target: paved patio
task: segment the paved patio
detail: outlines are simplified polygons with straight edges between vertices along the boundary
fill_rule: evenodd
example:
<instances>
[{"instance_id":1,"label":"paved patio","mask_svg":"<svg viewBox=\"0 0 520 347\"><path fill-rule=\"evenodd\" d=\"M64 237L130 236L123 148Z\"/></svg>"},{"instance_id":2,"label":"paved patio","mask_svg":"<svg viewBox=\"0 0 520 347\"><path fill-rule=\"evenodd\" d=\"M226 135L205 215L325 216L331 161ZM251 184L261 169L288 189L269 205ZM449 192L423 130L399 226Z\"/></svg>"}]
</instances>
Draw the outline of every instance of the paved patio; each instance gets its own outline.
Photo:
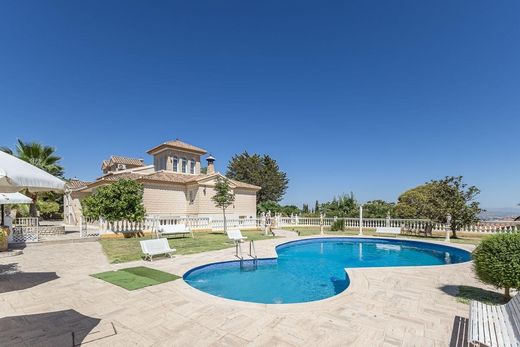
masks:
<instances>
[{"instance_id":1,"label":"paved patio","mask_svg":"<svg viewBox=\"0 0 520 347\"><path fill-rule=\"evenodd\" d=\"M442 266L403 268L377 268L348 270L352 285L345 291L334 297L317 302L281 305L270 305L239 302L218 298L196 290L179 280L131 292L88 276L92 273L131 266L144 265L181 275L190 268L210 262L233 259L234 248L149 262L142 261L115 265L108 264L98 242L41 245L27 247L22 255L0 259L0 345L70 346L82 342L87 345L106 346L240 346L244 345L261 346L445 346L449 345L454 321L457 316L468 317L468 306L457 302L451 294L457 285L483 286L473 277L470 263ZM256 242L258 257L274 256L274 245L293 239L289 233L286 238Z\"/></svg>"}]
</instances>

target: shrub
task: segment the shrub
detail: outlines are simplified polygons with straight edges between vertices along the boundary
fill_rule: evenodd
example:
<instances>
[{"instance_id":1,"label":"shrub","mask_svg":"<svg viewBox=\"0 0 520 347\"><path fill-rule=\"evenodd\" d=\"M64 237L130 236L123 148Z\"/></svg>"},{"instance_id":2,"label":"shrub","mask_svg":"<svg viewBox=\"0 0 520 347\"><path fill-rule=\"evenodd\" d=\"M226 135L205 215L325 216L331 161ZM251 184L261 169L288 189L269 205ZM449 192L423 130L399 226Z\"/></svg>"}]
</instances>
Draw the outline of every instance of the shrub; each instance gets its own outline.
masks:
<instances>
[{"instance_id":1,"label":"shrub","mask_svg":"<svg viewBox=\"0 0 520 347\"><path fill-rule=\"evenodd\" d=\"M82 208L84 216L96 219L101 217L109 221L127 220L133 222L141 221L145 215L145 211L143 203L143 185L134 181L123 179L98 189L94 193L82 200Z\"/></svg>"},{"instance_id":2,"label":"shrub","mask_svg":"<svg viewBox=\"0 0 520 347\"><path fill-rule=\"evenodd\" d=\"M477 275L482 282L493 285L497 288L504 288L506 299L510 299L510 288L520 288L520 233L512 233L508 234L504 233L490 236L482 241L473 253L474 267Z\"/></svg>"},{"instance_id":3,"label":"shrub","mask_svg":"<svg viewBox=\"0 0 520 347\"><path fill-rule=\"evenodd\" d=\"M345 227L345 220L343 219L337 219L331 226L331 231L344 231Z\"/></svg>"}]
</instances>

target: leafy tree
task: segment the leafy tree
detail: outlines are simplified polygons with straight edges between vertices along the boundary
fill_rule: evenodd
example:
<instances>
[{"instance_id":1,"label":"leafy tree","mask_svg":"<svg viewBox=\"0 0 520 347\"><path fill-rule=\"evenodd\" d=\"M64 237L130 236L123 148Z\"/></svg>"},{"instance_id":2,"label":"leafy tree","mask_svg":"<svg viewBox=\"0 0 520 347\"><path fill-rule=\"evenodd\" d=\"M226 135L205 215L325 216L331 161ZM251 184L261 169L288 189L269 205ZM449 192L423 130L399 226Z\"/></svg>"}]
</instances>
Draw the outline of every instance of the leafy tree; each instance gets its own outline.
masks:
<instances>
[{"instance_id":1,"label":"leafy tree","mask_svg":"<svg viewBox=\"0 0 520 347\"><path fill-rule=\"evenodd\" d=\"M297 206L293 205L283 205L285 206L281 206L280 211L281 214L285 216L289 216L299 214L301 213L300 209Z\"/></svg>"},{"instance_id":2,"label":"leafy tree","mask_svg":"<svg viewBox=\"0 0 520 347\"><path fill-rule=\"evenodd\" d=\"M309 207L309 205L307 204L303 204L302 209L302 213L304 214L308 214L310 212Z\"/></svg>"},{"instance_id":3,"label":"leafy tree","mask_svg":"<svg viewBox=\"0 0 520 347\"><path fill-rule=\"evenodd\" d=\"M89 196L82 200L83 215L96 219L102 218L110 222L122 220L127 220L133 222L141 221L145 215L145 209L143 203L143 185L132 180L120 180L116 182L99 188Z\"/></svg>"},{"instance_id":4,"label":"leafy tree","mask_svg":"<svg viewBox=\"0 0 520 347\"><path fill-rule=\"evenodd\" d=\"M25 142L18 140L14 151L7 147L0 147L0 150L17 157L57 177L63 177L64 172L63 167L59 165L61 158L55 154L55 148L35 142ZM26 193L32 198L34 203L30 205L30 214L33 218L37 216L37 205L38 193Z\"/></svg>"},{"instance_id":5,"label":"leafy tree","mask_svg":"<svg viewBox=\"0 0 520 347\"><path fill-rule=\"evenodd\" d=\"M475 271L480 280L485 283L493 285L498 288L504 288L504 294L507 300L511 299L510 292L510 288L520 288L520 233L504 233L490 236L484 239L477 247L473 253L474 265Z\"/></svg>"},{"instance_id":6,"label":"leafy tree","mask_svg":"<svg viewBox=\"0 0 520 347\"><path fill-rule=\"evenodd\" d=\"M48 218L53 216L57 214L60 210L60 206L58 202L47 200L42 200L38 199L36 204L41 216L44 218Z\"/></svg>"},{"instance_id":7,"label":"leafy tree","mask_svg":"<svg viewBox=\"0 0 520 347\"><path fill-rule=\"evenodd\" d=\"M359 206L352 192L348 195L342 195L337 198L335 196L331 202L327 202L321 205L321 209L324 214L328 217L356 217L359 213Z\"/></svg>"},{"instance_id":8,"label":"leafy tree","mask_svg":"<svg viewBox=\"0 0 520 347\"><path fill-rule=\"evenodd\" d=\"M270 210L272 214L277 213L281 210L282 207L276 202L274 201L263 201L265 202L260 202L257 206L257 213L261 214L262 213L268 213Z\"/></svg>"},{"instance_id":9,"label":"leafy tree","mask_svg":"<svg viewBox=\"0 0 520 347\"><path fill-rule=\"evenodd\" d=\"M315 202L315 204L314 211L312 211L316 214L319 214L320 212L320 205L317 199Z\"/></svg>"},{"instance_id":10,"label":"leafy tree","mask_svg":"<svg viewBox=\"0 0 520 347\"><path fill-rule=\"evenodd\" d=\"M279 202L283 197L288 187L288 179L286 173L281 171L276 161L267 155L261 155L255 154L251 155L246 152L234 156L228 164L226 176L232 179L259 186L262 188L257 194L257 204L262 202L269 201Z\"/></svg>"},{"instance_id":11,"label":"leafy tree","mask_svg":"<svg viewBox=\"0 0 520 347\"><path fill-rule=\"evenodd\" d=\"M227 232L227 227L226 216L225 211L227 207L234 203L235 197L231 190L228 180L219 176L217 176L214 189L215 191L215 195L211 197L214 202L216 207L221 208L223 212L224 228L224 232Z\"/></svg>"},{"instance_id":12,"label":"leafy tree","mask_svg":"<svg viewBox=\"0 0 520 347\"><path fill-rule=\"evenodd\" d=\"M483 211L480 207L479 202L475 201L476 196L481 192L476 186L467 186L462 180L462 176L455 177L446 177L441 180L433 180L425 184L407 191L401 195L395 208L396 215L402 218L426 218L441 223L446 223L448 214L451 216L450 228L455 238L457 237L456 232L465 226L473 224L478 221L478 215Z\"/></svg>"},{"instance_id":13,"label":"leafy tree","mask_svg":"<svg viewBox=\"0 0 520 347\"><path fill-rule=\"evenodd\" d=\"M392 215L395 205L394 203L387 202L383 200L373 200L369 201L363 205L363 217L370 218L385 218L389 215Z\"/></svg>"}]
</instances>

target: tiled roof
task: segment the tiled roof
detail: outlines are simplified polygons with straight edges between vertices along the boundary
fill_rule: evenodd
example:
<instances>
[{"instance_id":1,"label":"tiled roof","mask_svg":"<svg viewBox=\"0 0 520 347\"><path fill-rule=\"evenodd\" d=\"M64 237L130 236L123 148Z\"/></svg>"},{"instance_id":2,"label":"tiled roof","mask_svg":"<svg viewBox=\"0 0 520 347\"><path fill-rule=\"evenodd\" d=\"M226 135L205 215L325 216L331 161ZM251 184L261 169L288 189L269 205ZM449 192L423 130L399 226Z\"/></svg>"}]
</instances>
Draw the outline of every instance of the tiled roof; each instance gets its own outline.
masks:
<instances>
[{"instance_id":1,"label":"tiled roof","mask_svg":"<svg viewBox=\"0 0 520 347\"><path fill-rule=\"evenodd\" d=\"M159 171L142 177L142 180L151 181L157 181L177 183L185 183L194 182L201 178L205 177L207 175L190 175L171 172L163 171Z\"/></svg>"},{"instance_id":2,"label":"tiled roof","mask_svg":"<svg viewBox=\"0 0 520 347\"><path fill-rule=\"evenodd\" d=\"M119 156L112 155L109 160L104 160L102 164L102 168L113 165L114 164L120 164L136 166L144 166L144 164L142 159L134 158Z\"/></svg>"},{"instance_id":3,"label":"tiled roof","mask_svg":"<svg viewBox=\"0 0 520 347\"><path fill-rule=\"evenodd\" d=\"M90 187L97 186L104 183L109 183L118 181L124 179L135 180L139 179L144 175L130 172L119 173L115 172L117 173L111 173L103 176L88 185Z\"/></svg>"},{"instance_id":4,"label":"tiled roof","mask_svg":"<svg viewBox=\"0 0 520 347\"><path fill-rule=\"evenodd\" d=\"M236 185L238 187L242 188L259 189L257 190L261 189L261 187L251 184L230 179L230 181Z\"/></svg>"},{"instance_id":5,"label":"tiled roof","mask_svg":"<svg viewBox=\"0 0 520 347\"><path fill-rule=\"evenodd\" d=\"M173 141L171 141L165 142L149 150L147 153L151 154L157 151L158 150L165 148L170 148L184 150L190 152L194 152L202 155L207 153L207 151L206 150L199 147L193 146L195 145L188 144L177 139Z\"/></svg>"},{"instance_id":6,"label":"tiled roof","mask_svg":"<svg viewBox=\"0 0 520 347\"><path fill-rule=\"evenodd\" d=\"M130 172L124 172L126 173L107 175L103 176L97 181L118 181L122 179L138 179L142 177L143 177L143 175Z\"/></svg>"},{"instance_id":7,"label":"tiled roof","mask_svg":"<svg viewBox=\"0 0 520 347\"><path fill-rule=\"evenodd\" d=\"M83 181L75 179L71 179L66 183L67 187L73 190L79 189L84 187L88 185L93 182L91 182Z\"/></svg>"},{"instance_id":8,"label":"tiled roof","mask_svg":"<svg viewBox=\"0 0 520 347\"><path fill-rule=\"evenodd\" d=\"M103 184L115 182L122 179L128 179L143 182L155 182L174 183L185 184L194 183L213 176L219 175L221 174L216 174L208 175L204 174L198 175L192 175L163 171L159 171L151 174L140 174L131 172L117 173L109 174L101 177L94 182L88 185L89 188L101 185ZM239 188L254 189L259 190L260 187L242 182L231 180L230 181Z\"/></svg>"}]
</instances>

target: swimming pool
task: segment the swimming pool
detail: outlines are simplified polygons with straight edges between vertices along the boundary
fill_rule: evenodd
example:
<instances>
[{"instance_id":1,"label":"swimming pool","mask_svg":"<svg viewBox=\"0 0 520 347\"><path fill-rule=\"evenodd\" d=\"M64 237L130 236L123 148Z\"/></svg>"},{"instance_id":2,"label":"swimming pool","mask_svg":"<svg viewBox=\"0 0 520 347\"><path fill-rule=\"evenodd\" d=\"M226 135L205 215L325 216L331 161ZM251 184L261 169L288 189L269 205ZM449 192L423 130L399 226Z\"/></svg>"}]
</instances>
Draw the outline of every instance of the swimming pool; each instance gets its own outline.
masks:
<instances>
[{"instance_id":1,"label":"swimming pool","mask_svg":"<svg viewBox=\"0 0 520 347\"><path fill-rule=\"evenodd\" d=\"M276 247L278 258L226 262L209 264L189 270L184 276L184 281L193 287L213 295L230 299L250 302L272 304L292 303L313 301L331 297L344 291L349 286L349 279L344 269L362 267L420 266L450 264L465 262L471 259L470 253L458 248L424 242L367 238L318 238L288 242Z\"/></svg>"}]
</instances>

